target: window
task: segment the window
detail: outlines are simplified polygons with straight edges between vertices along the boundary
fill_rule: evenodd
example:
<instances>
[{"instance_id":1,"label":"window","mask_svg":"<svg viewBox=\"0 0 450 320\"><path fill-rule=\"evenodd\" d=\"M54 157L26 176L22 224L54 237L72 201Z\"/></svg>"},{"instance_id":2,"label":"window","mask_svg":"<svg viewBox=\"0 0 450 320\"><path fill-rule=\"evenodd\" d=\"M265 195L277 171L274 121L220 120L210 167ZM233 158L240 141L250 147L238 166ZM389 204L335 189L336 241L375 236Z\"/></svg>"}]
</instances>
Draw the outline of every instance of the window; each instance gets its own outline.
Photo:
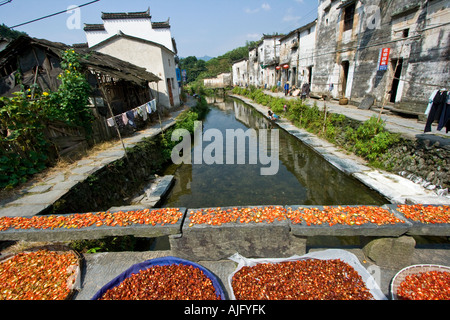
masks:
<instances>
[{"instance_id":1,"label":"window","mask_svg":"<svg viewBox=\"0 0 450 320\"><path fill-rule=\"evenodd\" d=\"M355 4L354 4L347 6L344 10L344 31L351 30L353 29L354 16L355 12Z\"/></svg>"},{"instance_id":2,"label":"window","mask_svg":"<svg viewBox=\"0 0 450 320\"><path fill-rule=\"evenodd\" d=\"M405 29L403 31L403 38L408 38L409 34L409 28Z\"/></svg>"}]
</instances>

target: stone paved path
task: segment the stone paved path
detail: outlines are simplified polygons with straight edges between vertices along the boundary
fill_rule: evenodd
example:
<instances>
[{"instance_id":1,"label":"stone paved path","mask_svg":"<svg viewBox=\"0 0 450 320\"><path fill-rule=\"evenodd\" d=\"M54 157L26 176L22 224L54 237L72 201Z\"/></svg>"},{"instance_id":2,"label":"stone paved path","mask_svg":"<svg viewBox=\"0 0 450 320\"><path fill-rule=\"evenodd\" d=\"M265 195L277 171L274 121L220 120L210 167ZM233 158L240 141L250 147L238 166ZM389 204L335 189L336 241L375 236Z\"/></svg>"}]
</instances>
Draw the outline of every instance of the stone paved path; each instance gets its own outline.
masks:
<instances>
[{"instance_id":1,"label":"stone paved path","mask_svg":"<svg viewBox=\"0 0 450 320\"><path fill-rule=\"evenodd\" d=\"M386 124L386 129L392 132L399 133L408 138L417 138L436 135L440 137L450 138L450 133L445 133L445 127L442 131L437 131L437 127L435 123L432 127L432 132L424 134L425 122L420 121L416 118L403 117L392 113L382 113L381 118ZM315 102L321 111L322 109L323 111L325 103L328 111L332 113L342 114L349 118L360 121L365 121L369 119L373 116L379 116L379 111L373 110L368 110L360 109L353 105L339 105L335 100L328 101L324 101L313 99L307 99L306 103L312 106ZM263 93L277 97L282 97L288 99L300 99L297 97L293 97L291 96L285 97L283 93L274 93L267 90ZM448 139L448 143L450 144L450 139Z\"/></svg>"}]
</instances>

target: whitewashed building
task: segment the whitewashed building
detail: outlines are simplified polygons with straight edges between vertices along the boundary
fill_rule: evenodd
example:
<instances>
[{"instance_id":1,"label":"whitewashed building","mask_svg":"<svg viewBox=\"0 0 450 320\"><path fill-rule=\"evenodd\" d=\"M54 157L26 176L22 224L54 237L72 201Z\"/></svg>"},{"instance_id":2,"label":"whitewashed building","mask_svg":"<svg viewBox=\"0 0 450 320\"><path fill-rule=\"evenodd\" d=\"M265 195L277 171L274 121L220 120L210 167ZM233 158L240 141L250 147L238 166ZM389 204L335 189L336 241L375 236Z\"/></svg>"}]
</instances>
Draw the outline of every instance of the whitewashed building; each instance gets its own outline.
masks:
<instances>
[{"instance_id":1,"label":"whitewashed building","mask_svg":"<svg viewBox=\"0 0 450 320\"><path fill-rule=\"evenodd\" d=\"M248 72L248 77L247 75L249 86L255 86L255 87L259 85L258 80L259 69L258 58L258 47L257 46L249 48L249 56L247 72Z\"/></svg>"},{"instance_id":2,"label":"whitewashed building","mask_svg":"<svg viewBox=\"0 0 450 320\"><path fill-rule=\"evenodd\" d=\"M144 12L116 13L102 13L103 24L86 24L84 29L89 47L94 50L117 58L147 69L162 79L160 82L151 84L152 95L156 97L158 104L166 108L178 107L181 104L180 99L180 89L178 84L176 71L177 65L177 52L175 40L172 38L171 33L169 20L162 22L151 22L150 9Z\"/></svg>"},{"instance_id":3,"label":"whitewashed building","mask_svg":"<svg viewBox=\"0 0 450 320\"><path fill-rule=\"evenodd\" d=\"M218 75L216 76L218 77L204 79L204 86L208 88L222 88L231 87L232 83L232 74L230 73L222 73Z\"/></svg>"},{"instance_id":4,"label":"whitewashed building","mask_svg":"<svg viewBox=\"0 0 450 320\"><path fill-rule=\"evenodd\" d=\"M291 88L294 87L301 88L303 84L307 83L311 84L314 64L315 36L316 20L306 25L292 31L287 35L280 39L280 56L279 61L280 65L278 69L281 71L281 86L283 86L288 80Z\"/></svg>"},{"instance_id":5,"label":"whitewashed building","mask_svg":"<svg viewBox=\"0 0 450 320\"><path fill-rule=\"evenodd\" d=\"M342 1L320 0L318 8L317 41L312 91L320 95L326 95L336 98L344 97L356 105L366 97L373 96L376 104L385 106L396 112L422 116L427 106L429 97L434 90L449 87L450 83L449 73L450 67L449 56L450 22L450 2L446 0L395 0L389 1L369 0L350 0Z\"/></svg>"},{"instance_id":6,"label":"whitewashed building","mask_svg":"<svg viewBox=\"0 0 450 320\"><path fill-rule=\"evenodd\" d=\"M268 89L272 87L277 85L277 81L279 80L279 73L276 69L277 65L278 67L280 48L280 39L283 37L280 35L264 35L260 43L257 48L258 52L258 66L259 68L257 85L260 87L264 87Z\"/></svg>"},{"instance_id":7,"label":"whitewashed building","mask_svg":"<svg viewBox=\"0 0 450 320\"><path fill-rule=\"evenodd\" d=\"M249 85L248 78L248 66L249 60L245 58L234 62L232 66L232 82L233 86L237 86L246 87Z\"/></svg>"}]
</instances>

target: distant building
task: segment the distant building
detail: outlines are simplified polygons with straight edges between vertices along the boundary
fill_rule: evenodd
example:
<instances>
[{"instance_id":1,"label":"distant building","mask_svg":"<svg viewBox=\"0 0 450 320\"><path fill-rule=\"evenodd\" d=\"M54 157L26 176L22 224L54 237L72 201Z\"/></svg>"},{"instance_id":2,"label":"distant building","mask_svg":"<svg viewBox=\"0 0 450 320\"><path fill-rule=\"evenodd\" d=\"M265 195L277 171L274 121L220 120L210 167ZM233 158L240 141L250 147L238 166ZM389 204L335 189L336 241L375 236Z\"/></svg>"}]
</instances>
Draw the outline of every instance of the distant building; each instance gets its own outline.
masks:
<instances>
[{"instance_id":1,"label":"distant building","mask_svg":"<svg viewBox=\"0 0 450 320\"><path fill-rule=\"evenodd\" d=\"M280 43L281 35L264 35L260 43L257 48L258 52L258 64L259 70L257 79L258 79L257 85L261 87L269 88L277 85L279 78L280 73L276 69L279 63Z\"/></svg>"},{"instance_id":2,"label":"distant building","mask_svg":"<svg viewBox=\"0 0 450 320\"><path fill-rule=\"evenodd\" d=\"M248 59L244 58L234 62L232 66L232 76L233 86L237 86L246 87L249 85L248 78Z\"/></svg>"},{"instance_id":3,"label":"distant building","mask_svg":"<svg viewBox=\"0 0 450 320\"><path fill-rule=\"evenodd\" d=\"M117 58L147 69L163 80L151 86L152 91L157 98L158 105L168 108L179 106L181 104L180 97L180 88L178 83L176 70L177 66L177 52L175 40L171 36L170 25L169 20L162 22L151 22L150 9L144 12L116 13L102 13L103 24L86 24L84 29L89 47L94 50Z\"/></svg>"},{"instance_id":4,"label":"distant building","mask_svg":"<svg viewBox=\"0 0 450 320\"><path fill-rule=\"evenodd\" d=\"M258 56L258 47L257 46L249 48L249 52L248 71L248 81L249 85L254 86L256 86L255 87L259 85L258 78L259 71Z\"/></svg>"},{"instance_id":5,"label":"distant building","mask_svg":"<svg viewBox=\"0 0 450 320\"><path fill-rule=\"evenodd\" d=\"M312 75L314 63L315 39L316 20L306 25L292 31L287 35L280 39L280 56L279 61L281 73L281 85L283 86L288 80L291 87L300 87L305 83L311 84L312 80Z\"/></svg>"},{"instance_id":6,"label":"distant building","mask_svg":"<svg viewBox=\"0 0 450 320\"><path fill-rule=\"evenodd\" d=\"M216 76L218 77L212 78L208 78L204 79L204 86L208 88L222 88L231 87L232 83L232 74L230 73L223 73Z\"/></svg>"},{"instance_id":7,"label":"distant building","mask_svg":"<svg viewBox=\"0 0 450 320\"><path fill-rule=\"evenodd\" d=\"M385 1L373 0L347 1L319 0L316 45L312 86L312 92L337 98L344 97L357 104L369 95L373 96L378 104L385 102L395 111L413 114L421 114L425 111L430 94L436 89L450 86L450 42L450 2L444 0L420 1L401 0Z\"/></svg>"}]
</instances>

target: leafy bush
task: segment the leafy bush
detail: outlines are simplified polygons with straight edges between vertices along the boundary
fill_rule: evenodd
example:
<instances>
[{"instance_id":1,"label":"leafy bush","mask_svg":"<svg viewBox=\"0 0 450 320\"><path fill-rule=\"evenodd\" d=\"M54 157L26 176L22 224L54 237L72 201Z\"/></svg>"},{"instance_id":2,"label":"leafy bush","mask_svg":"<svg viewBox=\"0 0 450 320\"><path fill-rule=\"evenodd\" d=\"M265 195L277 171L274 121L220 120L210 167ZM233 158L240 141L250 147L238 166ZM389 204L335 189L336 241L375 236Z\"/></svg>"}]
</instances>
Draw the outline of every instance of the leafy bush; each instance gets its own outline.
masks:
<instances>
[{"instance_id":1,"label":"leafy bush","mask_svg":"<svg viewBox=\"0 0 450 320\"><path fill-rule=\"evenodd\" d=\"M65 70L59 77L62 83L56 92L43 92L36 84L27 90L22 86L21 91L14 93L13 97L0 97L0 127L1 131L0 138L0 188L13 187L26 181L30 176L43 170L49 163L49 149L51 144L47 140L44 131L48 122L56 120L85 128L87 133L90 133L92 116L87 106L89 97L90 87L83 74L80 70L79 57L72 49L63 53L62 66Z\"/></svg>"}]
</instances>

